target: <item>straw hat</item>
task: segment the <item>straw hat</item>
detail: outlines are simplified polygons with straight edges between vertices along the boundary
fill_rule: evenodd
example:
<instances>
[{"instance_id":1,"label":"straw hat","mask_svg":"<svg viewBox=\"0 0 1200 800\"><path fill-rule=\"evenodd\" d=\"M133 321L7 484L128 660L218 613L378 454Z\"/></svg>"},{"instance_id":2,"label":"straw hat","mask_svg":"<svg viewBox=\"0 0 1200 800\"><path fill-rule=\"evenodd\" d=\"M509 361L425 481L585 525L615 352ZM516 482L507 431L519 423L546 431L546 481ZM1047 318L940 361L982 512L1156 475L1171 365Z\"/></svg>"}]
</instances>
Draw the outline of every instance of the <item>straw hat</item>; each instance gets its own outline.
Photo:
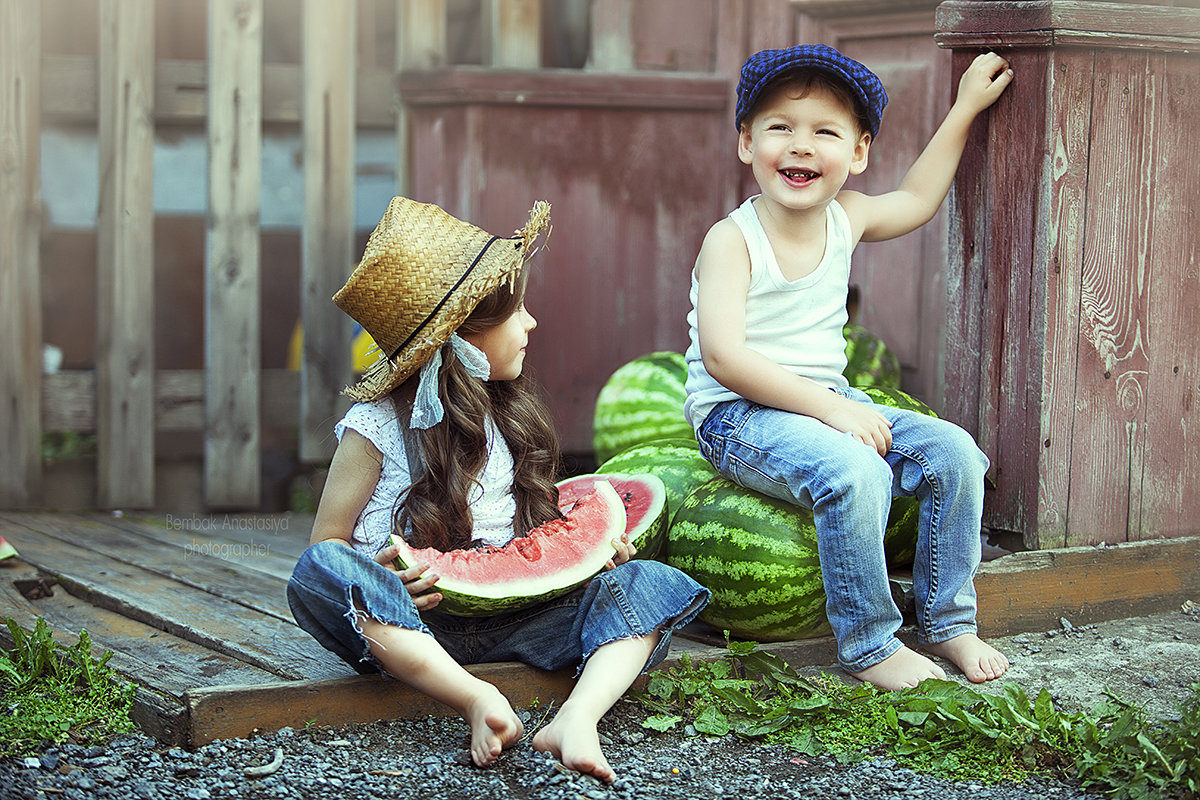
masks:
<instances>
[{"instance_id":1,"label":"straw hat","mask_svg":"<svg viewBox=\"0 0 1200 800\"><path fill-rule=\"evenodd\" d=\"M492 235L443 211L437 206L395 196L368 241L363 258L333 300L344 311L362 325L379 347L380 356L358 383L343 392L356 401L377 401L417 371L450 337L480 301L505 282L514 283L525 261L531 256L534 241L550 222L550 205L543 201L535 202L526 225L507 238Z\"/></svg>"}]
</instances>

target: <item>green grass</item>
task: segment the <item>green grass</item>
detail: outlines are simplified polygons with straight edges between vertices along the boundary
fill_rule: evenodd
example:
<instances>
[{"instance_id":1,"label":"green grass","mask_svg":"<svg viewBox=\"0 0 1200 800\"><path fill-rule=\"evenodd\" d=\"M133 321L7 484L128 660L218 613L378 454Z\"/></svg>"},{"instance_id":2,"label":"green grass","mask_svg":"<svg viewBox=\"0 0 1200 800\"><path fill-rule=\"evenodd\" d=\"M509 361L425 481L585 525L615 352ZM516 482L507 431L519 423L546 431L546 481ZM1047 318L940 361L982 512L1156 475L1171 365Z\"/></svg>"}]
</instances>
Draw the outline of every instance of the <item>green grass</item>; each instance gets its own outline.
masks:
<instances>
[{"instance_id":1,"label":"green grass","mask_svg":"<svg viewBox=\"0 0 1200 800\"><path fill-rule=\"evenodd\" d=\"M1150 723L1141 710L1109 694L1104 702L1088 713L1060 710L1044 688L1031 700L1021 687L1007 682L1001 694L986 694L952 681L927 680L917 688L888 693L867 684L850 686L833 676L804 677L780 658L758 650L755 643L729 642L727 656L712 662L694 662L683 653L677 666L653 674L644 691L634 696L651 714L642 724L649 729L668 730L688 719L699 734L733 735L786 746L804 755L832 754L842 762L882 756L893 758L903 767L953 780L970 780L982 783L1020 782L1035 774L1079 782L1090 791L1131 799L1195 800L1200 792L1200 684L1191 685L1191 698L1180 706L1181 719Z\"/></svg>"},{"instance_id":2,"label":"green grass","mask_svg":"<svg viewBox=\"0 0 1200 800\"><path fill-rule=\"evenodd\" d=\"M113 735L134 730L130 715L134 688L132 684L117 681L113 670L107 664L112 652L105 652L99 660L92 656L90 636L82 629L76 643L68 647L57 643L43 619L38 619L32 632L26 632L9 617L4 621L14 645L10 650L0 651L0 756L13 756L31 753L44 744L71 741L82 744L96 744Z\"/></svg>"}]
</instances>

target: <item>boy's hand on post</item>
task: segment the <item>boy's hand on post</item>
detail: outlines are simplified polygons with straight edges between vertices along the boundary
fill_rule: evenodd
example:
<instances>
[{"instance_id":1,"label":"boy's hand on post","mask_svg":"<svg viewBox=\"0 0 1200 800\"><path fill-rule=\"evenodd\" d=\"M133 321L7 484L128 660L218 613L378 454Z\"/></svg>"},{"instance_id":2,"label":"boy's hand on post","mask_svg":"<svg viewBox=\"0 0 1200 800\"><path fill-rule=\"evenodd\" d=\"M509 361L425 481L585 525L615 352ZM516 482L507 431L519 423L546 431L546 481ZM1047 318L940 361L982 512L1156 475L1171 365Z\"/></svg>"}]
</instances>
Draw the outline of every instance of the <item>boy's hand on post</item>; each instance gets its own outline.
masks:
<instances>
[{"instance_id":1,"label":"boy's hand on post","mask_svg":"<svg viewBox=\"0 0 1200 800\"><path fill-rule=\"evenodd\" d=\"M867 404L839 397L840 402L836 403L832 411L821 418L822 422L840 431L851 434L855 439L875 449L882 458L890 449L892 442L890 422L879 412Z\"/></svg>"},{"instance_id":2,"label":"boy's hand on post","mask_svg":"<svg viewBox=\"0 0 1200 800\"><path fill-rule=\"evenodd\" d=\"M993 52L978 55L960 79L956 105L960 105L975 114L988 107L996 101L1013 79L1013 72L1004 58Z\"/></svg>"}]
</instances>

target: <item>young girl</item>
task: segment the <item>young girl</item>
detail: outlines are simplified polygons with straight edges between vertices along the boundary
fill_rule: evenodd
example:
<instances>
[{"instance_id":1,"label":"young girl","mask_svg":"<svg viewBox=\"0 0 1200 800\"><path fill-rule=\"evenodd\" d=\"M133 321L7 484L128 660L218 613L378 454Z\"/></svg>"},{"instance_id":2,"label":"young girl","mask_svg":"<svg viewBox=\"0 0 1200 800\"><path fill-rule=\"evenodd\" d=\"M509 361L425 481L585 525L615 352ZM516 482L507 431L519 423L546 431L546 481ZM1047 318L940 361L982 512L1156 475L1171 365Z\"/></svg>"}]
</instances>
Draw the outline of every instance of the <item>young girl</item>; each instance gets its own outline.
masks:
<instances>
[{"instance_id":1,"label":"young girl","mask_svg":"<svg viewBox=\"0 0 1200 800\"><path fill-rule=\"evenodd\" d=\"M438 612L437 576L425 564L395 571L393 532L416 546L450 550L485 545L498 546L559 515L554 481L559 464L556 437L548 412L522 373L529 332L537 325L523 303L531 245L549 222L549 205L536 203L526 226L510 238L492 236L433 207L397 196L368 242L362 262L333 300L364 327L386 355L347 394L357 402L335 428L339 442L316 515L310 544L288 583L288 600L299 625L361 673L381 671L452 707L470 725L473 762L484 767L523 736L523 725L500 690L467 672L460 664L517 659L548 671L582 663L574 689L552 721L534 735L533 746L558 758L564 765L610 782L616 778L600 747L596 724L639 674L664 659L672 632L690 621L707 602L708 592L679 571L654 561L630 561L636 550L626 539L616 541L608 569L578 590L534 607L489 618L458 617Z\"/></svg>"}]
</instances>

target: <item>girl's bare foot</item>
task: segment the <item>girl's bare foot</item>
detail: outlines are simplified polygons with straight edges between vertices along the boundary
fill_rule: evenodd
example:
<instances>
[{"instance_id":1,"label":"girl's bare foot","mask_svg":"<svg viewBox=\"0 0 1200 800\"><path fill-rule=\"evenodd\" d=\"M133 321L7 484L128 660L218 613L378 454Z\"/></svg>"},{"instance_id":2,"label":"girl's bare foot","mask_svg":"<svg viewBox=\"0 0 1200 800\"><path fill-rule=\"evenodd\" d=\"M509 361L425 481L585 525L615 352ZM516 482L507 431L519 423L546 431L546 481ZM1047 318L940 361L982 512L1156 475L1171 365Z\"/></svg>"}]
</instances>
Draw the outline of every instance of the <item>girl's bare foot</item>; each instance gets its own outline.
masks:
<instances>
[{"instance_id":1,"label":"girl's bare foot","mask_svg":"<svg viewBox=\"0 0 1200 800\"><path fill-rule=\"evenodd\" d=\"M855 677L888 691L914 687L926 678L945 679L946 675L940 667L928 658L906 647L900 649L882 661L860 672L849 673Z\"/></svg>"},{"instance_id":2,"label":"girl's bare foot","mask_svg":"<svg viewBox=\"0 0 1200 800\"><path fill-rule=\"evenodd\" d=\"M471 753L474 763L480 767L488 767L505 748L517 742L523 734L523 725L506 698L493 686L487 684L485 689L470 703L463 716L471 728Z\"/></svg>"},{"instance_id":3,"label":"girl's bare foot","mask_svg":"<svg viewBox=\"0 0 1200 800\"><path fill-rule=\"evenodd\" d=\"M595 724L584 720L573 720L564 709L535 734L532 745L535 750L551 753L566 767L595 777L607 783L611 783L617 778L602 750Z\"/></svg>"},{"instance_id":4,"label":"girl's bare foot","mask_svg":"<svg viewBox=\"0 0 1200 800\"><path fill-rule=\"evenodd\" d=\"M945 658L957 665L971 682L980 683L997 678L1004 674L1009 666L1008 659L1000 652L974 634L967 633L940 643L923 645L924 649L935 655Z\"/></svg>"}]
</instances>

